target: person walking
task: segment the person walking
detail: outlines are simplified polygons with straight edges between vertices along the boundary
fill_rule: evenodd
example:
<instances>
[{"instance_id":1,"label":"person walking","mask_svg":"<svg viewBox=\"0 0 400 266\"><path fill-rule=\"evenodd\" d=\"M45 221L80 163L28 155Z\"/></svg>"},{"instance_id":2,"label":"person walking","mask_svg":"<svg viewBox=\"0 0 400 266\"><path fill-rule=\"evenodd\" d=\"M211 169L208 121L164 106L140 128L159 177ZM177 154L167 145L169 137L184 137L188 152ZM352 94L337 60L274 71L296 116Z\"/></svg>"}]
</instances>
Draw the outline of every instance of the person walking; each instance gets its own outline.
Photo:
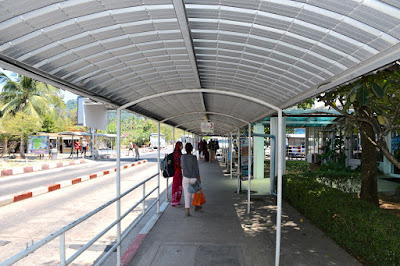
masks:
<instances>
[{"instance_id":1,"label":"person walking","mask_svg":"<svg viewBox=\"0 0 400 266\"><path fill-rule=\"evenodd\" d=\"M183 186L184 196L185 202L186 216L190 216L190 207L193 195L194 194L189 192L188 188L190 184L195 184L197 181L201 183L198 164L196 156L191 154L193 150L193 147L191 143L187 143L185 146L186 154L183 154L181 158L181 162L183 178ZM196 206L195 209L196 211L201 209L202 206Z\"/></svg>"},{"instance_id":2,"label":"person walking","mask_svg":"<svg viewBox=\"0 0 400 266\"><path fill-rule=\"evenodd\" d=\"M83 139L81 144L82 146L82 151L84 159L86 157L87 147L87 143L86 139Z\"/></svg>"},{"instance_id":3,"label":"person walking","mask_svg":"<svg viewBox=\"0 0 400 266\"><path fill-rule=\"evenodd\" d=\"M174 152L173 153L174 165L175 173L173 177L172 191L172 195L171 206L176 207L183 207L180 203L182 194L182 178L181 159L182 153L181 151L183 147L183 146L182 142L178 141L175 146Z\"/></svg>"},{"instance_id":4,"label":"person walking","mask_svg":"<svg viewBox=\"0 0 400 266\"><path fill-rule=\"evenodd\" d=\"M133 149L134 147L132 141L129 142L129 147L127 156L129 156L130 151L132 151L133 154Z\"/></svg>"},{"instance_id":5,"label":"person walking","mask_svg":"<svg viewBox=\"0 0 400 266\"><path fill-rule=\"evenodd\" d=\"M79 152L81 149L81 144L78 139L77 141L75 141L74 147L76 151L77 157L78 159L79 157Z\"/></svg>"},{"instance_id":6,"label":"person walking","mask_svg":"<svg viewBox=\"0 0 400 266\"><path fill-rule=\"evenodd\" d=\"M215 162L215 143L214 141L210 139L209 146L210 159L209 162Z\"/></svg>"},{"instance_id":7,"label":"person walking","mask_svg":"<svg viewBox=\"0 0 400 266\"><path fill-rule=\"evenodd\" d=\"M136 142L135 145L135 161L138 161L140 158L139 150L139 146Z\"/></svg>"}]
</instances>

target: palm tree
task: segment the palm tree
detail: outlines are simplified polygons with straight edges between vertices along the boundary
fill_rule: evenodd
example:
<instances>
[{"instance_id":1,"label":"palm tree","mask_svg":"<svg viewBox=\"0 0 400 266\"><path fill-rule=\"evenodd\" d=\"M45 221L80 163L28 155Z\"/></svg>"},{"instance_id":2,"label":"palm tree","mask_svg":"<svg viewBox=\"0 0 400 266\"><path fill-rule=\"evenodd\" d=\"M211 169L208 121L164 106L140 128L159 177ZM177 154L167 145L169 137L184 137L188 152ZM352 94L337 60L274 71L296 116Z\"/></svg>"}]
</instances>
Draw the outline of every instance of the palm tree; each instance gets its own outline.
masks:
<instances>
[{"instance_id":1,"label":"palm tree","mask_svg":"<svg viewBox=\"0 0 400 266\"><path fill-rule=\"evenodd\" d=\"M19 74L14 77L9 77L4 73L0 73L0 84L4 84L4 85L0 93L0 100L3 104L0 108L0 117L3 119L13 118L19 111L40 120L45 116L50 116L57 120L62 119L61 111L65 110L66 106L62 99L61 90L50 85L34 80L33 79ZM21 134L21 143L20 147L21 155L24 159L24 134Z\"/></svg>"}]
</instances>

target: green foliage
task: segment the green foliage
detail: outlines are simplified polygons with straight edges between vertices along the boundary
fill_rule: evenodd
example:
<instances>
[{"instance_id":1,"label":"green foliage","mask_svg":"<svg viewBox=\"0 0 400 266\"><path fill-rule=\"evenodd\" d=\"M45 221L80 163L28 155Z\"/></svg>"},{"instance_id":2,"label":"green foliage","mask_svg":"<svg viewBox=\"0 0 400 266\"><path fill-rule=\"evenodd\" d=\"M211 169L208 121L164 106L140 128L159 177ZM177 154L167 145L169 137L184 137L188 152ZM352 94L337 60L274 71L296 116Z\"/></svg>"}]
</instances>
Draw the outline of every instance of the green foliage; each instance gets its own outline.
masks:
<instances>
[{"instance_id":1,"label":"green foliage","mask_svg":"<svg viewBox=\"0 0 400 266\"><path fill-rule=\"evenodd\" d=\"M72 110L77 108L77 100L73 99L69 100L68 100L66 104L66 107L68 111L72 111Z\"/></svg>"},{"instance_id":2,"label":"green foliage","mask_svg":"<svg viewBox=\"0 0 400 266\"><path fill-rule=\"evenodd\" d=\"M306 161L286 161L286 172L289 174L295 174L307 172L309 171L309 163Z\"/></svg>"},{"instance_id":3,"label":"green foliage","mask_svg":"<svg viewBox=\"0 0 400 266\"><path fill-rule=\"evenodd\" d=\"M57 132L57 128L55 120L51 116L45 115L42 121L42 126L40 130L41 132L45 132L50 133Z\"/></svg>"},{"instance_id":4,"label":"green foliage","mask_svg":"<svg viewBox=\"0 0 400 266\"><path fill-rule=\"evenodd\" d=\"M50 85L42 83L25 76L19 75L14 79L10 78L6 74L2 73L0 75L0 83L5 84L0 94L1 100L4 104L0 110L1 116L5 117L10 116L14 116L17 112L21 111L26 114L37 117L44 115L50 115L57 116L62 120L61 111L65 109L65 105L62 99L61 90Z\"/></svg>"},{"instance_id":5,"label":"green foliage","mask_svg":"<svg viewBox=\"0 0 400 266\"><path fill-rule=\"evenodd\" d=\"M302 102L297 105L297 108L302 109L311 109L315 104L315 98L311 98L309 99L308 99Z\"/></svg>"},{"instance_id":6,"label":"green foliage","mask_svg":"<svg viewBox=\"0 0 400 266\"><path fill-rule=\"evenodd\" d=\"M14 116L7 119L3 119L2 126L5 131L10 134L14 134L26 136L34 132L35 132L39 131L42 125L40 118L28 115L22 112L18 112Z\"/></svg>"},{"instance_id":7,"label":"green foliage","mask_svg":"<svg viewBox=\"0 0 400 266\"><path fill-rule=\"evenodd\" d=\"M394 215L383 211L376 207L359 199L353 194L345 193L337 189L329 187L303 175L286 175L283 179L283 186L284 198L290 202L295 208L301 212L317 226L323 230L325 234L334 240L366 265L400 265L400 219Z\"/></svg>"},{"instance_id":8,"label":"green foliage","mask_svg":"<svg viewBox=\"0 0 400 266\"><path fill-rule=\"evenodd\" d=\"M123 135L128 135L122 141L122 145L127 145L131 141L140 145L148 145L150 140L150 133L158 133L158 122L149 119L145 119L139 116L124 112L122 112L121 117L121 131ZM117 134L117 124L115 112L111 112L109 116L109 123L107 127L107 133L112 134ZM167 141L172 141L172 127L161 123L160 129L161 133L165 135ZM183 136L183 131L179 129L175 129L175 139L179 139L182 134Z\"/></svg>"},{"instance_id":9,"label":"green foliage","mask_svg":"<svg viewBox=\"0 0 400 266\"><path fill-rule=\"evenodd\" d=\"M340 128L336 128L332 130L334 134L333 138L328 138L325 145L322 147L323 153L321 154L321 158L324 163L321 166L322 168L325 167L329 169L333 168L336 170L343 170L347 167L345 165L346 159L344 143L344 138L342 132Z\"/></svg>"},{"instance_id":10,"label":"green foliage","mask_svg":"<svg viewBox=\"0 0 400 266\"><path fill-rule=\"evenodd\" d=\"M350 170L344 171L336 171L334 170L324 171L320 169L319 171L307 173L308 178L313 178L317 181L330 187L335 188L347 193L359 193L361 188L361 172L351 171Z\"/></svg>"}]
</instances>

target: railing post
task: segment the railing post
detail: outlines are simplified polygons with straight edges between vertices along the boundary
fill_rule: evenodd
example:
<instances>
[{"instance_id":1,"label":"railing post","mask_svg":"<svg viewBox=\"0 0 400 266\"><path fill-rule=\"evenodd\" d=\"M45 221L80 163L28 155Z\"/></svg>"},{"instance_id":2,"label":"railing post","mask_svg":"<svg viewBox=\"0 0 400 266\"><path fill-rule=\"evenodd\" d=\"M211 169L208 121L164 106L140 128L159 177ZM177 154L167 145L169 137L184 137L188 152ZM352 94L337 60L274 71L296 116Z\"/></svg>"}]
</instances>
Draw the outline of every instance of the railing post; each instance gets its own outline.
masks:
<instances>
[{"instance_id":1,"label":"railing post","mask_svg":"<svg viewBox=\"0 0 400 266\"><path fill-rule=\"evenodd\" d=\"M158 182L157 197L157 213L160 213L160 122L158 122L158 147L157 164L158 173L157 177Z\"/></svg>"},{"instance_id":2,"label":"railing post","mask_svg":"<svg viewBox=\"0 0 400 266\"><path fill-rule=\"evenodd\" d=\"M169 202L169 193L168 189L169 185L169 181L168 178L164 178L166 179L166 202Z\"/></svg>"},{"instance_id":3,"label":"railing post","mask_svg":"<svg viewBox=\"0 0 400 266\"><path fill-rule=\"evenodd\" d=\"M117 197L120 197L120 176L121 172L120 168L121 146L121 110L119 107L117 110L117 172L116 189L116 193ZM119 198L116 203L116 216L119 221L121 217L121 202ZM117 266L121 266L121 245L118 245L117 250ZM121 220L117 224L117 242L120 243L121 239Z\"/></svg>"},{"instance_id":4,"label":"railing post","mask_svg":"<svg viewBox=\"0 0 400 266\"><path fill-rule=\"evenodd\" d=\"M66 264L65 246L65 232L60 235L60 266L65 266Z\"/></svg>"},{"instance_id":5,"label":"railing post","mask_svg":"<svg viewBox=\"0 0 400 266\"><path fill-rule=\"evenodd\" d=\"M145 200L146 195L145 191L146 185L146 183L143 183L143 209L142 214L144 217L145 213L145 204L146 198Z\"/></svg>"}]
</instances>

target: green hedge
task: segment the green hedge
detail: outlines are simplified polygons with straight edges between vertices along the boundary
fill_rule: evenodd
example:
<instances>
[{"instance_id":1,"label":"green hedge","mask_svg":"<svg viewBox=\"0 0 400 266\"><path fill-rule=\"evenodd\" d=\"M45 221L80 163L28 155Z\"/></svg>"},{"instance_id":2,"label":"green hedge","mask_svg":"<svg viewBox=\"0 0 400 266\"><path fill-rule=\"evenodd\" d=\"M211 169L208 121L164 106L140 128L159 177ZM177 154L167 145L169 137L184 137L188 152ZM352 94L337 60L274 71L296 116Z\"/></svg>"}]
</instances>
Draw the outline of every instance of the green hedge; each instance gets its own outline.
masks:
<instances>
[{"instance_id":1,"label":"green hedge","mask_svg":"<svg viewBox=\"0 0 400 266\"><path fill-rule=\"evenodd\" d=\"M292 205L326 233L331 238L366 265L400 265L400 218L392 214L383 211L359 199L353 194L348 194L320 183L314 179L305 177L301 175L286 175L283 179L283 194L285 199Z\"/></svg>"},{"instance_id":2,"label":"green hedge","mask_svg":"<svg viewBox=\"0 0 400 266\"><path fill-rule=\"evenodd\" d=\"M359 193L361 188L361 172L349 172L343 171L333 172L317 171L313 172L304 173L307 177L316 179L317 181L321 183L348 193Z\"/></svg>"}]
</instances>

